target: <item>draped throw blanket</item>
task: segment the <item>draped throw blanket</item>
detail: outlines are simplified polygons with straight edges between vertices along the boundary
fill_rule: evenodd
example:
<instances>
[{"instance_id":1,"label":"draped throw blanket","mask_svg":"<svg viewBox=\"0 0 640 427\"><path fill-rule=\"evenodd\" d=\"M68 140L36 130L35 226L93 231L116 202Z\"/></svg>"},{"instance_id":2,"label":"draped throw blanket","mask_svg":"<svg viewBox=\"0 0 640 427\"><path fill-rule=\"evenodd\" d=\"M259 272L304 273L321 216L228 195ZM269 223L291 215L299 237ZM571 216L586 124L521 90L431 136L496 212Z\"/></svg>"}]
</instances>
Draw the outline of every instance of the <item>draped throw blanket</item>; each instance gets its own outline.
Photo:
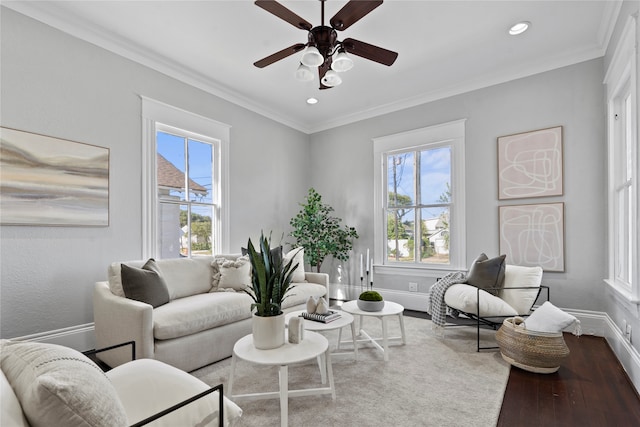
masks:
<instances>
[{"instance_id":1,"label":"draped throw blanket","mask_svg":"<svg viewBox=\"0 0 640 427\"><path fill-rule=\"evenodd\" d=\"M432 316L432 320L434 327L443 327L446 322L447 308L444 299L444 295L449 287L455 284L466 282L466 274L463 272L452 272L454 273L449 273L436 282L430 289L430 297L428 303L427 312ZM456 318L456 313L452 313Z\"/></svg>"}]
</instances>

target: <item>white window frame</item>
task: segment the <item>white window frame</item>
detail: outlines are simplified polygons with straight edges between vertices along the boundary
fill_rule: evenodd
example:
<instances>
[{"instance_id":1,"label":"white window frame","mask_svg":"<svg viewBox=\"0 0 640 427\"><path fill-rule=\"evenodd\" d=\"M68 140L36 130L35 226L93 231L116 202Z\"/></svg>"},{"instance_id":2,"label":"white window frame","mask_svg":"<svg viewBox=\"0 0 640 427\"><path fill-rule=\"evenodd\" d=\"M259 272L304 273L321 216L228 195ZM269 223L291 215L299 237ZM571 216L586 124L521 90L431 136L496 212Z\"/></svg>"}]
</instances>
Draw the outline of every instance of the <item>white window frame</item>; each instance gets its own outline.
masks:
<instances>
[{"instance_id":1,"label":"white window frame","mask_svg":"<svg viewBox=\"0 0 640 427\"><path fill-rule=\"evenodd\" d=\"M453 271L466 269L465 263L466 245L465 195L465 126L466 118L446 123L373 139L374 153L374 202L375 206L374 217L374 257L375 269L376 273L399 274L425 274L432 270L434 278L442 275L442 271ZM451 189L453 197L450 212L450 255L449 265L421 263L388 263L385 257L385 246L387 242L387 218L385 207L387 184L385 161L388 155L398 151L421 148L421 150L446 146L451 146Z\"/></svg>"},{"instance_id":2,"label":"white window frame","mask_svg":"<svg viewBox=\"0 0 640 427\"><path fill-rule=\"evenodd\" d=\"M623 302L640 305L640 275L638 261L639 249L638 234L640 219L638 204L640 199L638 133L638 54L636 42L637 18L630 16L623 30L604 80L607 92L608 154L608 276L605 281ZM631 248L630 274L629 280L623 280L618 273L621 263L619 254L622 249L622 257L629 258L627 247ZM631 214L620 205L619 196L625 192L631 196ZM630 240L621 242L618 231L621 221L627 222L630 234L621 238ZM631 171L631 179L621 178L622 174L629 166ZM628 151L623 152L622 147L628 147Z\"/></svg>"},{"instance_id":3,"label":"white window frame","mask_svg":"<svg viewBox=\"0 0 640 427\"><path fill-rule=\"evenodd\" d=\"M167 126L186 131L196 139L203 137L210 141L214 139L219 150L214 167L218 168L219 176L213 192L215 198L214 203L218 208L216 214L217 221L212 225L215 239L211 246L218 249L222 253L229 253L229 175L228 166L230 126L226 124L192 113L155 100L141 96L142 102L142 258L159 257L158 234L157 148L156 143L156 134L158 130L168 131Z\"/></svg>"}]
</instances>

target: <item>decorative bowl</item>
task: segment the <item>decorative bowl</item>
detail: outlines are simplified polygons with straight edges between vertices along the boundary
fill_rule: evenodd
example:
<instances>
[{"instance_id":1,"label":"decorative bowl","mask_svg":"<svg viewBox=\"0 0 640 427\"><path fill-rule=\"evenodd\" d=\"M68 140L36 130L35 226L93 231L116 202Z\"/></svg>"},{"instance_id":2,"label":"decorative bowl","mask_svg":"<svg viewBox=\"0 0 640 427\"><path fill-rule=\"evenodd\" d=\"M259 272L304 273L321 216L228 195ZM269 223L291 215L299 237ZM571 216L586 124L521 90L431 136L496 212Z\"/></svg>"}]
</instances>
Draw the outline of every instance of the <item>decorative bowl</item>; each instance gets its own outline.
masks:
<instances>
[{"instance_id":1,"label":"decorative bowl","mask_svg":"<svg viewBox=\"0 0 640 427\"><path fill-rule=\"evenodd\" d=\"M384 308L385 301L367 301L358 299L357 301L357 305L360 310L372 312L380 311Z\"/></svg>"}]
</instances>

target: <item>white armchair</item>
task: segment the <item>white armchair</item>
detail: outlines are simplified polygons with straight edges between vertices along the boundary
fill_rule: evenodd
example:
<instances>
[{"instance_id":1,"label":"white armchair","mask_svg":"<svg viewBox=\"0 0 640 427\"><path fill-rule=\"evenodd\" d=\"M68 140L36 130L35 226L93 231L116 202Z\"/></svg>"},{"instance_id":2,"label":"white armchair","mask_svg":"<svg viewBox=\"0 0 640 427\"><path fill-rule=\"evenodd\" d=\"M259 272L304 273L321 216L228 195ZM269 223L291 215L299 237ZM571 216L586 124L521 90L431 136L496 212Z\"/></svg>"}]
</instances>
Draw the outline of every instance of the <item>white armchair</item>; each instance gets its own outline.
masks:
<instances>
[{"instance_id":1,"label":"white armchair","mask_svg":"<svg viewBox=\"0 0 640 427\"><path fill-rule=\"evenodd\" d=\"M487 325L497 329L506 317L529 315L542 290L546 290L546 300L549 300L549 287L541 285L543 272L542 267L527 267L506 264L505 269L504 287L500 288L491 288L483 289L464 283L452 284L446 291L444 295L444 303L450 308L474 320L478 330L477 341L477 350L497 348L498 347L480 347L480 325ZM494 295L488 291L494 291L499 295Z\"/></svg>"},{"instance_id":2,"label":"white armchair","mask_svg":"<svg viewBox=\"0 0 640 427\"><path fill-rule=\"evenodd\" d=\"M151 423L154 427L193 426L233 426L242 414L242 409L225 397L221 386L211 387L187 373L157 360L147 359L134 360L105 372L85 355L71 348L50 344L1 340L0 345L1 362L0 385L2 391L0 424L15 427L61 426L68 427L98 427L141 426Z\"/></svg>"}]
</instances>

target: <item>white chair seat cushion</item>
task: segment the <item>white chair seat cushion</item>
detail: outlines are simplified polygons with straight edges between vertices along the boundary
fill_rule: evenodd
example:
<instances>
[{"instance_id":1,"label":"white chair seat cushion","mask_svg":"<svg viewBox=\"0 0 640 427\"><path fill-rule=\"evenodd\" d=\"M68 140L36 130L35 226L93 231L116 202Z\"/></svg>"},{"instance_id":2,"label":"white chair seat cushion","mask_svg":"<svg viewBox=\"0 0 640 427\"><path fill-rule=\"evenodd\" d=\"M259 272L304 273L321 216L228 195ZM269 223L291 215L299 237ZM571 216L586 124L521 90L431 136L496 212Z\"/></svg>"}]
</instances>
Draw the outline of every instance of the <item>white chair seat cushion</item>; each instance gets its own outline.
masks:
<instances>
[{"instance_id":1,"label":"white chair seat cushion","mask_svg":"<svg viewBox=\"0 0 640 427\"><path fill-rule=\"evenodd\" d=\"M479 315L480 317L501 316L514 316L518 314L515 309L503 300L481 289L478 292L478 288L467 284L454 284L447 289L444 298L446 305L462 312ZM478 294L480 301L478 314Z\"/></svg>"},{"instance_id":2,"label":"white chair seat cushion","mask_svg":"<svg viewBox=\"0 0 640 427\"><path fill-rule=\"evenodd\" d=\"M500 296L504 301L516 310L518 315L525 315L529 313L538 295L542 279L543 271L540 266L530 267L511 265L507 264L505 271L505 279L504 288ZM509 290L510 287L531 287L535 289L515 289Z\"/></svg>"},{"instance_id":3,"label":"white chair seat cushion","mask_svg":"<svg viewBox=\"0 0 640 427\"><path fill-rule=\"evenodd\" d=\"M166 340L193 334L202 331L246 319L251 317L251 305L253 301L249 295L243 292L225 292L206 293L173 300L169 303L153 309L154 337L160 340Z\"/></svg>"},{"instance_id":4,"label":"white chair seat cushion","mask_svg":"<svg viewBox=\"0 0 640 427\"><path fill-rule=\"evenodd\" d=\"M200 380L174 367L152 359L139 359L111 369L107 374L120 398L130 424L138 422L150 416L204 391L211 387ZM153 422L153 427L173 427L177 426L186 427L218 427L218 393L217 391ZM226 426L232 426L242 416L242 410L234 403L224 396L224 417Z\"/></svg>"}]
</instances>

